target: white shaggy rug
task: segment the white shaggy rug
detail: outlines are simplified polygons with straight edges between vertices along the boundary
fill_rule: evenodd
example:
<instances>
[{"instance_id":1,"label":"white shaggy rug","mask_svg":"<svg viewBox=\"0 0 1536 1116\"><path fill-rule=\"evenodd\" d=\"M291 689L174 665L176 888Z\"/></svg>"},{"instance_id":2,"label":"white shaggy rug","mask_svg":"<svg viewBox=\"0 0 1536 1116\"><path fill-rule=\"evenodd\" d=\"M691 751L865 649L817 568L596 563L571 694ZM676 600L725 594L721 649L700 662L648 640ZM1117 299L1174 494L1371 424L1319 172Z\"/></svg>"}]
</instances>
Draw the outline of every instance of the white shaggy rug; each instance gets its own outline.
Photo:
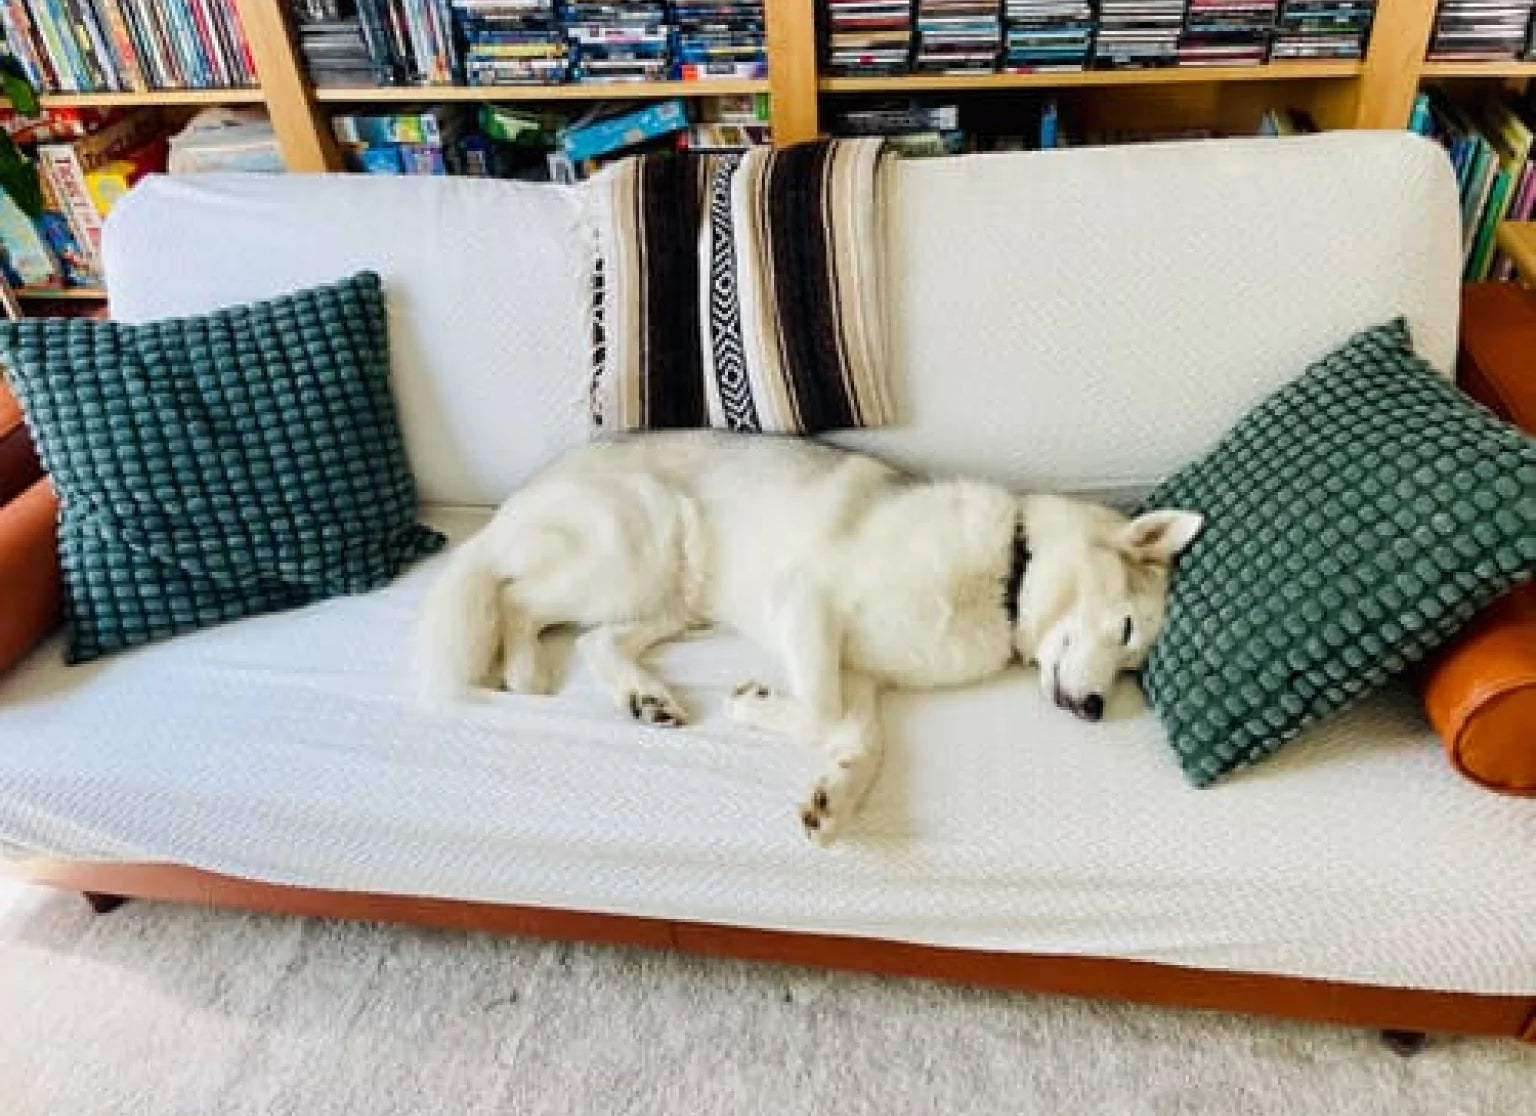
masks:
<instances>
[{"instance_id":1,"label":"white shaggy rug","mask_svg":"<svg viewBox=\"0 0 1536 1116\"><path fill-rule=\"evenodd\" d=\"M1536 1113L1536 1049L1506 1040L1440 1039L1410 1060L1391 1054L1368 1032L650 953L364 924L245 915L138 902L97 918L80 899L0 882L0 1112L7 1116L223 1116L229 1114L476 1116L488 1113L898 1116L905 1113L1131 1116L1183 1113L1304 1116L1521 1116Z\"/></svg>"}]
</instances>

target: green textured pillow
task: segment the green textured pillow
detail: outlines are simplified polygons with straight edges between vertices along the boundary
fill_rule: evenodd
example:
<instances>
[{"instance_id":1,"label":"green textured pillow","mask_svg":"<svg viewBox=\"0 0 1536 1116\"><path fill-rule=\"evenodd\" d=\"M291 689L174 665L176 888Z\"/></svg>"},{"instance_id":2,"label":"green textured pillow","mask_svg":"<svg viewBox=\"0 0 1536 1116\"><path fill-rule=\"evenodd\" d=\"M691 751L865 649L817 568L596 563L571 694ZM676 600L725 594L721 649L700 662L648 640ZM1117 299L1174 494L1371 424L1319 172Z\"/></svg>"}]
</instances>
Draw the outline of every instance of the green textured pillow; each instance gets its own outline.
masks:
<instances>
[{"instance_id":1,"label":"green textured pillow","mask_svg":"<svg viewBox=\"0 0 1536 1116\"><path fill-rule=\"evenodd\" d=\"M417 523L414 482L405 458L390 392L385 310L379 277L367 272L341 282L201 317L130 325L73 318L0 323L0 351L20 395L41 457L61 498L60 545L69 641L65 656L73 663L208 625L382 586L414 560L441 547L443 537Z\"/></svg>"},{"instance_id":2,"label":"green textured pillow","mask_svg":"<svg viewBox=\"0 0 1536 1116\"><path fill-rule=\"evenodd\" d=\"M1347 706L1450 638L1477 610L1531 575L1536 565L1536 442L1467 398L1413 353L1406 325L1401 319L1358 335L1251 411L1207 455L1163 482L1144 506L1174 506L1204 513L1205 530L1179 560L1164 628L1142 673L1143 684L1188 778L1200 786L1268 755L1318 720Z\"/></svg>"}]
</instances>

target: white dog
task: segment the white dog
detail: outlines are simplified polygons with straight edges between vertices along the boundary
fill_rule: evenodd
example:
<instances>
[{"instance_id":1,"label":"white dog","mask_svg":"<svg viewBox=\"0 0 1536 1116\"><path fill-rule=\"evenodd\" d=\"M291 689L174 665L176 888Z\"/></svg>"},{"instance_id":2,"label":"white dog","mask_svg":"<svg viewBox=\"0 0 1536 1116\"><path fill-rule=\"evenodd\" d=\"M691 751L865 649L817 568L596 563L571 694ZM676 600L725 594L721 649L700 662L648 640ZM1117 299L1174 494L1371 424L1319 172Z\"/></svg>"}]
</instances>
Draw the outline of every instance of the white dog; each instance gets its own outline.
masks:
<instances>
[{"instance_id":1,"label":"white dog","mask_svg":"<svg viewBox=\"0 0 1536 1116\"><path fill-rule=\"evenodd\" d=\"M427 598L421 629L421 668L426 691L441 698L496 679L516 693L546 693L552 686L541 630L565 622L587 627L577 647L620 709L651 725L680 725L686 712L641 659L655 645L697 625L726 624L783 659L785 692L748 682L737 690L730 712L749 725L818 742L826 751L825 766L800 812L804 829L818 844L832 841L865 797L883 757L875 699L883 686L932 687L969 683L999 672L1015 659L1039 664L1042 687L1056 704L1092 721L1103 716L1104 694L1118 672L1140 666L1162 625L1170 563L1202 527L1199 514L1158 510L1131 520L1107 508L1052 496L1021 496L975 481L919 482L871 457L796 439L695 431L641 435L579 448L560 457L505 503L489 525L455 551Z\"/></svg>"}]
</instances>

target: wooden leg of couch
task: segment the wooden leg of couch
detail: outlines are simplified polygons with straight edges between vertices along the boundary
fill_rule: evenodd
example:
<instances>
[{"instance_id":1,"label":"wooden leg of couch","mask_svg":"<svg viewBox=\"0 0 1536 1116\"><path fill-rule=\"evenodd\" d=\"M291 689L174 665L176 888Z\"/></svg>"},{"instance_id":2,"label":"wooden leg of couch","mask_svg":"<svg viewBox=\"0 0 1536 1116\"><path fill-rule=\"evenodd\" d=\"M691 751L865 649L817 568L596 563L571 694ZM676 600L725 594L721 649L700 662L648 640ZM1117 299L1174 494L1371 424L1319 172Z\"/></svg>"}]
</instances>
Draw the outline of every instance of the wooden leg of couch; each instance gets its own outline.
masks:
<instances>
[{"instance_id":1,"label":"wooden leg of couch","mask_svg":"<svg viewBox=\"0 0 1536 1116\"><path fill-rule=\"evenodd\" d=\"M1393 1029L1383 1029L1379 1033L1381 1041L1389 1050L1403 1058L1411 1057L1423 1050L1428 1043L1429 1037L1425 1032Z\"/></svg>"},{"instance_id":2,"label":"wooden leg of couch","mask_svg":"<svg viewBox=\"0 0 1536 1116\"><path fill-rule=\"evenodd\" d=\"M128 901L126 897L117 895L95 892L82 892L83 896L97 915L106 914L115 910Z\"/></svg>"}]
</instances>

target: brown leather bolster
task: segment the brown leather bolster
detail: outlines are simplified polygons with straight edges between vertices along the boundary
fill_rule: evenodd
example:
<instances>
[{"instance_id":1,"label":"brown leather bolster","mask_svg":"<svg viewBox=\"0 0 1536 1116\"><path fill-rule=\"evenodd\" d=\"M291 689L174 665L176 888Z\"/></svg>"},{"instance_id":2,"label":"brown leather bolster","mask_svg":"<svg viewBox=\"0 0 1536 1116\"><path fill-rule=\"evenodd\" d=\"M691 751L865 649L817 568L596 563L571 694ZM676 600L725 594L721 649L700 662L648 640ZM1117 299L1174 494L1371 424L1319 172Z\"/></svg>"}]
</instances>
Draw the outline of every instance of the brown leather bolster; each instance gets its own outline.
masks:
<instances>
[{"instance_id":1,"label":"brown leather bolster","mask_svg":"<svg viewBox=\"0 0 1536 1116\"><path fill-rule=\"evenodd\" d=\"M6 432L0 432L0 507L26 490L42 476L42 470L25 427L19 425Z\"/></svg>"},{"instance_id":2,"label":"brown leather bolster","mask_svg":"<svg viewBox=\"0 0 1536 1116\"><path fill-rule=\"evenodd\" d=\"M1426 711L1457 770L1481 785L1504 793L1536 795L1536 585L1527 585L1490 606L1429 664L1422 677ZM1529 432L1536 429L1536 300L1515 284L1481 284L1464 289L1462 337L1457 373L1464 391Z\"/></svg>"},{"instance_id":3,"label":"brown leather bolster","mask_svg":"<svg viewBox=\"0 0 1536 1116\"><path fill-rule=\"evenodd\" d=\"M41 476L42 472L17 402L4 381L0 378L0 507L25 490Z\"/></svg>"},{"instance_id":4,"label":"brown leather bolster","mask_svg":"<svg viewBox=\"0 0 1536 1116\"><path fill-rule=\"evenodd\" d=\"M44 478L0 509L0 632L0 672L8 669L35 647L59 622L61 591L56 535L58 503L50 483Z\"/></svg>"},{"instance_id":5,"label":"brown leather bolster","mask_svg":"<svg viewBox=\"0 0 1536 1116\"><path fill-rule=\"evenodd\" d=\"M1536 796L1536 585L1526 585L1485 610L1432 665L1425 677L1423 692L1426 711L1457 770L1483 786L1505 793Z\"/></svg>"},{"instance_id":6,"label":"brown leather bolster","mask_svg":"<svg viewBox=\"0 0 1536 1116\"><path fill-rule=\"evenodd\" d=\"M19 404L10 388L1 375L0 378L0 434L4 434L14 427L21 424L22 418Z\"/></svg>"}]
</instances>

